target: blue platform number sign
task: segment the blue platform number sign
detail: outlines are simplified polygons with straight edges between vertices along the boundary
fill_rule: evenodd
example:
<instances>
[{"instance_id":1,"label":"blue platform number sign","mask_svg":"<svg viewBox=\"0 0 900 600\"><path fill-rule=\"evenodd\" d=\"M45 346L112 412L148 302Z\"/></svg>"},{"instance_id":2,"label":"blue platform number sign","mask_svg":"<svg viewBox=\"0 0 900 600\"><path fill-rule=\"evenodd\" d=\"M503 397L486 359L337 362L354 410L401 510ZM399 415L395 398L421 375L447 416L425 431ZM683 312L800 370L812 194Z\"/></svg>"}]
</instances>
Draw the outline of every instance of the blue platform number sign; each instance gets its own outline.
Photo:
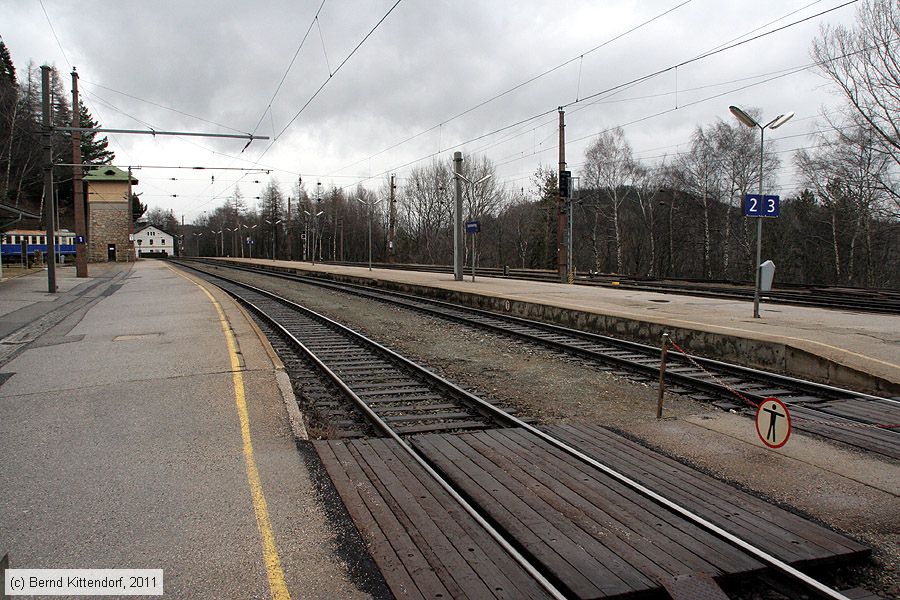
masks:
<instances>
[{"instance_id":1,"label":"blue platform number sign","mask_svg":"<svg viewBox=\"0 0 900 600\"><path fill-rule=\"evenodd\" d=\"M75 243L78 244L85 244L85 236L81 235L76 235L75 238Z\"/></svg>"},{"instance_id":2,"label":"blue platform number sign","mask_svg":"<svg viewBox=\"0 0 900 600\"><path fill-rule=\"evenodd\" d=\"M747 194L744 200L744 215L748 217L778 217L780 213L780 197L776 195Z\"/></svg>"},{"instance_id":3,"label":"blue platform number sign","mask_svg":"<svg viewBox=\"0 0 900 600\"><path fill-rule=\"evenodd\" d=\"M467 234L476 234L480 232L480 221L474 220L469 220L471 221L466 221L465 226L465 230Z\"/></svg>"}]
</instances>

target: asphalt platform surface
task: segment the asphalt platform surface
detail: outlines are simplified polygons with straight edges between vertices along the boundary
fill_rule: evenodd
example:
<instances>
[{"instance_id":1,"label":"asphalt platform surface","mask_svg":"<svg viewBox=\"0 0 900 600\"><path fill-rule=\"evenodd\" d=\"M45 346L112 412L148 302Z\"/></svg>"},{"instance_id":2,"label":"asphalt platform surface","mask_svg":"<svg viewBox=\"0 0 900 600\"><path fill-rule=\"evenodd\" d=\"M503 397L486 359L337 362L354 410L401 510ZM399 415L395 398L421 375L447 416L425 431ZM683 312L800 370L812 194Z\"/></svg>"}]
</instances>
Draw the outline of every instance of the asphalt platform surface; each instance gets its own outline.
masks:
<instances>
[{"instance_id":1,"label":"asphalt platform surface","mask_svg":"<svg viewBox=\"0 0 900 600\"><path fill-rule=\"evenodd\" d=\"M339 534L344 525L321 500L321 475L287 408L293 397L278 361L244 312L219 290L204 283L218 304L235 341L231 352L218 308L196 281L163 262L141 261L131 264L91 265L89 279L76 279L72 268L59 268L59 294L47 294L46 272L4 281L0 287L0 523L0 554L9 553L11 568L163 568L165 595L172 598L361 598L379 594L379 577L355 562L352 534ZM249 439L243 433L232 359L242 377ZM258 496L262 498L274 544L266 546ZM247 449L258 474L254 484ZM273 569L273 557L283 574Z\"/></svg>"}]
</instances>

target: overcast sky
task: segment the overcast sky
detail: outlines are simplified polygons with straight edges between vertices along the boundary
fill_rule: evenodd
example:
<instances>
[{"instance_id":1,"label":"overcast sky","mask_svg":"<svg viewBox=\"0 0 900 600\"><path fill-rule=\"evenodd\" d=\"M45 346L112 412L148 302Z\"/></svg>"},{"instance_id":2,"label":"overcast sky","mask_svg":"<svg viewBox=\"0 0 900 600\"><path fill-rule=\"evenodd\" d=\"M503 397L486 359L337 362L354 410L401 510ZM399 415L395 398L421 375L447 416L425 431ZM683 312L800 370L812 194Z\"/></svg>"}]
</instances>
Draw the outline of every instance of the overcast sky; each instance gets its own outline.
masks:
<instances>
[{"instance_id":1,"label":"overcast sky","mask_svg":"<svg viewBox=\"0 0 900 600\"><path fill-rule=\"evenodd\" d=\"M308 191L320 180L324 185L380 187L384 172L396 172L400 185L411 167L438 157L448 160L454 150L485 154L497 165L498 177L512 190L528 189L537 165L557 166L556 108L698 56L709 50L777 28L843 4L839 1L747 0L724 2L711 0L591 1L402 0L337 73L329 77L394 4L395 0L325 0L316 22L312 20L323 0L242 2L231 0L89 2L0 0L0 32L21 74L29 61L57 66L68 85L72 64L80 73L82 94L95 117L106 127L229 133L252 132L278 139L253 142L244 152L241 140L110 135L117 165L144 165L137 173L144 201L185 215L186 222L221 203L238 182L249 202L273 176L289 194L301 175ZM785 194L796 190L791 150L815 143L807 134L821 128L820 111L834 109L841 100L815 68L771 79L810 63L810 45L823 23L852 25L857 5L850 5L650 79L632 87L567 106L567 159L574 176L579 174L586 147L597 133L621 124L637 156L649 164L687 149L693 128L731 118L728 105L761 109L764 119L795 110L794 120L770 135L783 161L779 177ZM162 169L149 166L259 167L272 173ZM452 117L571 59L570 63L456 119ZM311 23L312 28L289 71L288 66ZM327 82L317 97L288 125L315 92ZM287 71L283 84L269 109L270 99ZM547 111L547 115L508 127Z\"/></svg>"}]
</instances>

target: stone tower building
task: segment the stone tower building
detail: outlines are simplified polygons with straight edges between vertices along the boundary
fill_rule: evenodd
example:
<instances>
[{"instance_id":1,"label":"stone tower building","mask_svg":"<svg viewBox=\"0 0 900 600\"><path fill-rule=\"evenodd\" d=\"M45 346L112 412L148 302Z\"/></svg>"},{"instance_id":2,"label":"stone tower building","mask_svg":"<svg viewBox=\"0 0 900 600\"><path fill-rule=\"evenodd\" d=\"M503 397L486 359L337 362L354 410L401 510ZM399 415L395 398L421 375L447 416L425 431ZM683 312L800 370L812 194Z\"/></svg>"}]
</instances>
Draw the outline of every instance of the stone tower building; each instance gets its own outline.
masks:
<instances>
[{"instance_id":1,"label":"stone tower building","mask_svg":"<svg viewBox=\"0 0 900 600\"><path fill-rule=\"evenodd\" d=\"M129 240L133 230L131 206L131 186L137 184L138 180L132 177L129 182L129 173L112 166L103 166L89 171L84 178L84 182L87 187L88 258L89 262L134 261L133 243Z\"/></svg>"}]
</instances>

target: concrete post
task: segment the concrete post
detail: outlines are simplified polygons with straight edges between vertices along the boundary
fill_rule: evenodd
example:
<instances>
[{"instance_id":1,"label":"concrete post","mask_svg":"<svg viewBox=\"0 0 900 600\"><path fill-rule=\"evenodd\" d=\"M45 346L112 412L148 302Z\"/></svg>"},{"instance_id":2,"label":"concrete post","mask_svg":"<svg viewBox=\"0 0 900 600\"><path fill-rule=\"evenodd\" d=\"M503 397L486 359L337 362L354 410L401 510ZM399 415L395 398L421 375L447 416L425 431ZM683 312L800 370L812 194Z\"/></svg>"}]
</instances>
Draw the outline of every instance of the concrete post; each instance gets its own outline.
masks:
<instances>
[{"instance_id":1,"label":"concrete post","mask_svg":"<svg viewBox=\"0 0 900 600\"><path fill-rule=\"evenodd\" d=\"M86 241L87 232L85 214L85 202L82 175L82 163L81 132L73 130L72 135L73 161L73 200L75 226L75 234L85 241L85 243L76 243L76 276L81 279L88 276ZM73 128L80 128L80 116L78 84L78 74L73 66L72 75L72 94Z\"/></svg>"},{"instance_id":2,"label":"concrete post","mask_svg":"<svg viewBox=\"0 0 900 600\"><path fill-rule=\"evenodd\" d=\"M47 263L48 271L48 293L57 293L55 254L55 236L56 230L54 204L52 190L52 152L50 106L50 67L45 65L41 67L42 77L42 136L44 181L43 190L47 248L50 259Z\"/></svg>"},{"instance_id":3,"label":"concrete post","mask_svg":"<svg viewBox=\"0 0 900 600\"><path fill-rule=\"evenodd\" d=\"M454 279L457 281L463 281L463 276L464 246L462 212L463 208L462 201L462 183L461 179L462 171L462 153L458 151L453 154L455 181L455 205L453 230L454 254Z\"/></svg>"},{"instance_id":4,"label":"concrete post","mask_svg":"<svg viewBox=\"0 0 900 600\"><path fill-rule=\"evenodd\" d=\"M558 272L561 283L567 283L567 262L566 235L567 229L566 198L564 198L560 189L558 197L557 209L558 217L557 237L558 259ZM564 111L561 106L558 110L559 116L559 178L566 168L565 149L565 128Z\"/></svg>"}]
</instances>

